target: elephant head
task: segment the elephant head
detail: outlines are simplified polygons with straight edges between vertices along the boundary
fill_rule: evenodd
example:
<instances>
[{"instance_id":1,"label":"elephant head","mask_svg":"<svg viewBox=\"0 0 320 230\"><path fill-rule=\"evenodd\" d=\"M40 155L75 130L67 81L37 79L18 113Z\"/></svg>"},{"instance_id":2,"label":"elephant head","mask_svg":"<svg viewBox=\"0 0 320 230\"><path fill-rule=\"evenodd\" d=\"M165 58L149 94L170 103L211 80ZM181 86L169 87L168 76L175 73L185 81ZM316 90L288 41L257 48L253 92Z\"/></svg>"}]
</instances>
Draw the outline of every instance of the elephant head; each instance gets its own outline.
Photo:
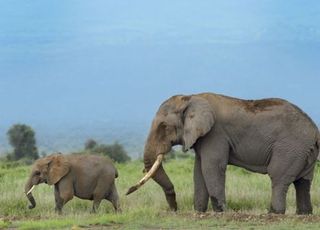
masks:
<instances>
[{"instance_id":1,"label":"elephant head","mask_svg":"<svg viewBox=\"0 0 320 230\"><path fill-rule=\"evenodd\" d=\"M35 207L36 203L32 194L31 193L35 186L41 183L46 183L50 185L56 184L58 181L68 173L70 169L70 165L67 159L61 154L54 154L49 156L39 159L34 163L30 176L25 186L25 192L27 197L31 204L29 207L31 209Z\"/></svg>"},{"instance_id":2,"label":"elephant head","mask_svg":"<svg viewBox=\"0 0 320 230\"><path fill-rule=\"evenodd\" d=\"M182 145L184 152L192 148L198 139L210 131L214 124L215 116L209 101L202 97L193 95L194 96L188 96L178 95L170 98L161 105L153 121L144 149L144 160L145 170L148 173L134 186L133 186L128 190L127 195L135 191L145 183L149 179L152 177L162 188L165 193L168 204L172 210L176 210L177 207L174 188L169 178L163 168L161 162L165 154L169 152L174 145Z\"/></svg>"}]
</instances>

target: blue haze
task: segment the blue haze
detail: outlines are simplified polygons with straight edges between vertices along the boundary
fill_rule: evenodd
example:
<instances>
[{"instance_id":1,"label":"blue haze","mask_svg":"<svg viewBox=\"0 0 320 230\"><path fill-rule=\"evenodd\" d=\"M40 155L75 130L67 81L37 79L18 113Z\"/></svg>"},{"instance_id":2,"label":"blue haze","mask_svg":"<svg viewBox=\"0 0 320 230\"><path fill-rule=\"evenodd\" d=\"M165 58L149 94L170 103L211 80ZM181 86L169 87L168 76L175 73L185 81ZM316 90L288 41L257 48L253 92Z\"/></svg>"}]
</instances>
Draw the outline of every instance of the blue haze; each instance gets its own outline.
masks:
<instances>
[{"instance_id":1,"label":"blue haze","mask_svg":"<svg viewBox=\"0 0 320 230\"><path fill-rule=\"evenodd\" d=\"M270 97L282 97L296 104L309 114L316 123L320 123L319 89L320 81L320 1L305 1L250 0L242 1L101 1L48 1L2 0L0 7L0 152L7 152L8 146L5 133L11 125L18 122L30 124L36 131L40 149L47 151L69 151L81 148L86 139L92 137L99 141L109 143L117 140L126 145L132 155L140 153L153 116L162 101L174 94L188 94L209 91L247 99Z\"/></svg>"}]
</instances>

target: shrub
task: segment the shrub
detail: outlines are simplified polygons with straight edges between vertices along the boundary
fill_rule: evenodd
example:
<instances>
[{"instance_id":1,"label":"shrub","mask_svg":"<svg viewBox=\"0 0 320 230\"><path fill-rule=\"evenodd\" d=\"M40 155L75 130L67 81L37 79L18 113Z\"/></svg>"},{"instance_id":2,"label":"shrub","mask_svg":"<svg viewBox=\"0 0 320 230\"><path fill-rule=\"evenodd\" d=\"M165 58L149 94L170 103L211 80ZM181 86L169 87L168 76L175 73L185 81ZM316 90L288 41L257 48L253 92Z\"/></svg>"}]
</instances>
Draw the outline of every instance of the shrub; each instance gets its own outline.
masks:
<instances>
[{"instance_id":1,"label":"shrub","mask_svg":"<svg viewBox=\"0 0 320 230\"><path fill-rule=\"evenodd\" d=\"M120 163L130 161L131 159L127 153L122 145L117 142L117 141L112 144L108 145L104 144L98 144L95 140L91 139L90 139L85 143L85 147L84 151L79 152L81 153L98 154L99 154L107 156L116 162Z\"/></svg>"},{"instance_id":2,"label":"shrub","mask_svg":"<svg viewBox=\"0 0 320 230\"><path fill-rule=\"evenodd\" d=\"M85 150L89 150L93 149L97 146L97 142L96 141L92 139L88 139L85 143Z\"/></svg>"}]
</instances>

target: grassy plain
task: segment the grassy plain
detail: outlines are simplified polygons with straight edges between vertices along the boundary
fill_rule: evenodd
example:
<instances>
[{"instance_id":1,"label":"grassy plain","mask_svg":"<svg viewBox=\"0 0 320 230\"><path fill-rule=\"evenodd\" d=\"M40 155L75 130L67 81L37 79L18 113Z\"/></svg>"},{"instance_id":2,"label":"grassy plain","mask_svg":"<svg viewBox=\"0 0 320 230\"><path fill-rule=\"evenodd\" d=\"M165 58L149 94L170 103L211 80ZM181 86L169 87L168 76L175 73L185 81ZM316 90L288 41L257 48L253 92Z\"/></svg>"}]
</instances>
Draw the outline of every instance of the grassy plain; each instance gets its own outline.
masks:
<instances>
[{"instance_id":1,"label":"grassy plain","mask_svg":"<svg viewBox=\"0 0 320 230\"><path fill-rule=\"evenodd\" d=\"M0 228L21 229L210 229L214 228L221 229L320 229L320 166L316 167L315 178L312 188L312 197L314 208L314 216L295 216L295 194L293 186L290 186L287 199L287 215L267 215L270 198L270 182L268 176L252 173L236 167L229 166L227 172L226 192L227 196L227 211L223 214L212 213L211 208L207 214L200 216L193 211L193 161L192 157L187 159L171 160L165 163L165 168L176 188L179 211L175 213L169 211L161 188L151 180L144 187L129 196L124 195L128 188L142 176L143 163L139 161L135 161L125 164L118 164L119 176L117 180L117 185L121 200L122 214L114 213L110 203L103 201L97 214L90 214L92 202L74 198L64 207L62 216L54 213L54 203L53 188L45 184L37 186L33 193L37 202L36 208L32 210L27 209L28 202L23 191L24 184L29 174L30 166L14 166L6 164L0 164Z\"/></svg>"}]
</instances>

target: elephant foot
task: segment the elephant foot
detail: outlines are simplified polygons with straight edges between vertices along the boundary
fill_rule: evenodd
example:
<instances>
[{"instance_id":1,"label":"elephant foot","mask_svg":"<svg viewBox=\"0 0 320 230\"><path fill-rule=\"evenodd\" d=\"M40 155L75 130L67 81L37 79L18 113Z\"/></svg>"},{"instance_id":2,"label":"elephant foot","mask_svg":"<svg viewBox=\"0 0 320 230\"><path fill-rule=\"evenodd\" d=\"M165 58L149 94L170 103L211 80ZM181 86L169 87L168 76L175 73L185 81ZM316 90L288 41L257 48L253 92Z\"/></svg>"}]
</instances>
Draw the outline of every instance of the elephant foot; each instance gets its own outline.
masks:
<instances>
[{"instance_id":1,"label":"elephant foot","mask_svg":"<svg viewBox=\"0 0 320 230\"><path fill-rule=\"evenodd\" d=\"M215 212L224 212L224 208L222 207L214 207L213 210Z\"/></svg>"},{"instance_id":2,"label":"elephant foot","mask_svg":"<svg viewBox=\"0 0 320 230\"><path fill-rule=\"evenodd\" d=\"M285 214L285 210L276 210L272 207L271 206L268 213L271 214Z\"/></svg>"},{"instance_id":3,"label":"elephant foot","mask_svg":"<svg viewBox=\"0 0 320 230\"><path fill-rule=\"evenodd\" d=\"M168 191L166 194L166 199L169 205L170 210L176 212L178 208L177 205L176 199L176 195L174 191L170 193Z\"/></svg>"},{"instance_id":4,"label":"elephant foot","mask_svg":"<svg viewBox=\"0 0 320 230\"><path fill-rule=\"evenodd\" d=\"M194 208L197 213L206 213L207 209L207 205L206 207L196 207Z\"/></svg>"},{"instance_id":5,"label":"elephant foot","mask_svg":"<svg viewBox=\"0 0 320 230\"><path fill-rule=\"evenodd\" d=\"M225 203L222 201L220 201L214 197L211 197L211 201L213 210L215 212L223 212L225 209Z\"/></svg>"},{"instance_id":6,"label":"elephant foot","mask_svg":"<svg viewBox=\"0 0 320 230\"><path fill-rule=\"evenodd\" d=\"M35 208L35 205L29 205L28 208L31 209Z\"/></svg>"},{"instance_id":7,"label":"elephant foot","mask_svg":"<svg viewBox=\"0 0 320 230\"><path fill-rule=\"evenodd\" d=\"M57 215L62 215L62 210L57 208L55 208L55 213L59 214Z\"/></svg>"},{"instance_id":8,"label":"elephant foot","mask_svg":"<svg viewBox=\"0 0 320 230\"><path fill-rule=\"evenodd\" d=\"M176 204L172 206L170 204L170 211L176 212L178 208L177 209L177 204Z\"/></svg>"},{"instance_id":9,"label":"elephant foot","mask_svg":"<svg viewBox=\"0 0 320 230\"><path fill-rule=\"evenodd\" d=\"M203 212L196 212L194 215L195 218L200 218L201 219L210 215L209 213Z\"/></svg>"},{"instance_id":10,"label":"elephant foot","mask_svg":"<svg viewBox=\"0 0 320 230\"><path fill-rule=\"evenodd\" d=\"M312 210L308 209L310 210L297 210L296 213L298 215L312 215L313 214L313 210L311 209Z\"/></svg>"}]
</instances>

